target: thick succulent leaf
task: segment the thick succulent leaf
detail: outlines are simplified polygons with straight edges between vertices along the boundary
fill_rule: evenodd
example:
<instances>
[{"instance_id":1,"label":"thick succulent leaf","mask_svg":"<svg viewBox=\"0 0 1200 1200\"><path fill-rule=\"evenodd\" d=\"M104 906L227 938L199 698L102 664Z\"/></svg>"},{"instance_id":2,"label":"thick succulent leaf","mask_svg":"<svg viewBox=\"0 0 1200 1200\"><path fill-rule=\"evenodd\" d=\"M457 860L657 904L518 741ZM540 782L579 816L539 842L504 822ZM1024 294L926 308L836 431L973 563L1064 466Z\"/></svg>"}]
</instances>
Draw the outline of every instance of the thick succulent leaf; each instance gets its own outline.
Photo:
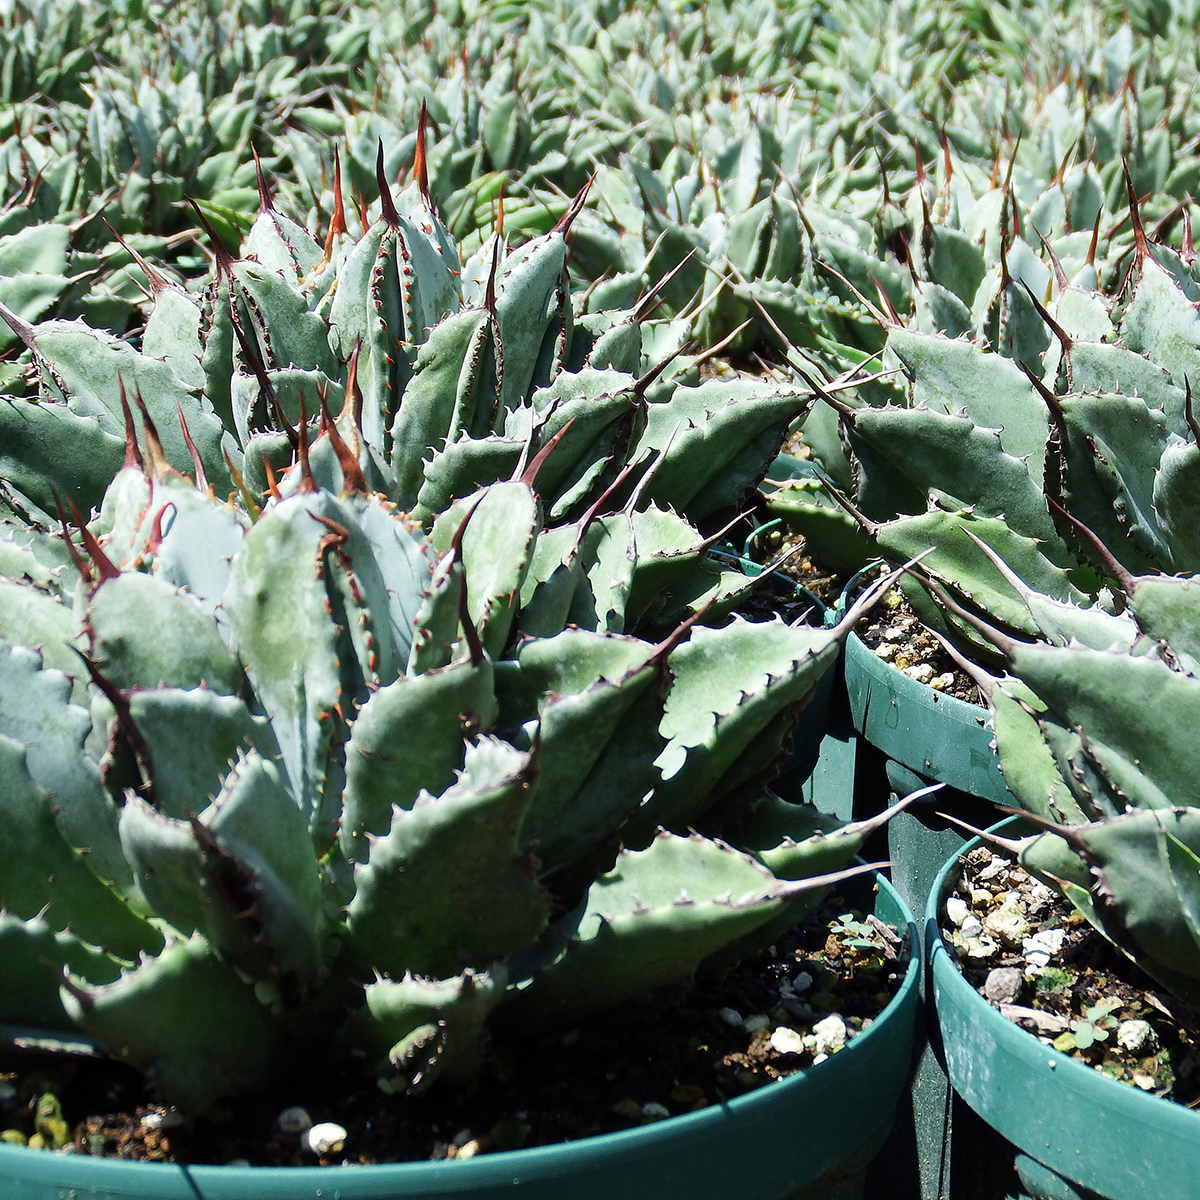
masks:
<instances>
[{"instance_id":1,"label":"thick succulent leaf","mask_svg":"<svg viewBox=\"0 0 1200 1200\"><path fill-rule=\"evenodd\" d=\"M448 440L454 440L464 424L470 423L463 415L474 410L474 400L468 395L472 379L470 352L488 317L482 309L470 309L449 317L435 326L417 354L412 377L406 387L391 430L393 451L394 497L403 508L411 508L416 502L424 481L423 460L444 450ZM470 484L460 487L450 482L450 494L461 495L470 490Z\"/></svg>"},{"instance_id":2,"label":"thick succulent leaf","mask_svg":"<svg viewBox=\"0 0 1200 1200\"><path fill-rule=\"evenodd\" d=\"M1168 272L1150 255L1142 263L1133 298L1122 316L1120 328L1121 342L1130 350L1147 356L1151 362L1165 369L1177 388L1185 388L1188 379L1200 379L1200 314Z\"/></svg>"},{"instance_id":3,"label":"thick succulent leaf","mask_svg":"<svg viewBox=\"0 0 1200 1200\"><path fill-rule=\"evenodd\" d=\"M0 576L20 583L31 584L54 597L73 598L80 575L61 536L36 531L16 522L0 521Z\"/></svg>"},{"instance_id":4,"label":"thick succulent leaf","mask_svg":"<svg viewBox=\"0 0 1200 1200\"><path fill-rule=\"evenodd\" d=\"M1140 628L1152 639L1164 639L1189 675L1200 676L1200 579L1180 579L1162 576L1150 576L1139 579L1129 602Z\"/></svg>"},{"instance_id":5,"label":"thick succulent leaf","mask_svg":"<svg viewBox=\"0 0 1200 1200\"><path fill-rule=\"evenodd\" d=\"M186 936L198 931L217 950L254 978L269 979L292 973L306 984L315 980L320 964L317 924L321 915L316 856L305 822L278 769L253 752L230 771L220 794L198 819L178 820L165 816L138 799L128 797L120 817L121 841L145 894L158 915Z\"/></svg>"},{"instance_id":6,"label":"thick succulent leaf","mask_svg":"<svg viewBox=\"0 0 1200 1200\"><path fill-rule=\"evenodd\" d=\"M951 507L969 507L980 517L1003 517L1013 532L1042 541L1057 538L1040 485L1032 478L1026 462L1004 452L999 431L976 426L966 414L951 415L924 408L863 408L854 413L855 431L888 458L922 490L950 498Z\"/></svg>"},{"instance_id":7,"label":"thick succulent leaf","mask_svg":"<svg viewBox=\"0 0 1200 1200\"><path fill-rule=\"evenodd\" d=\"M233 263L231 269L235 287L249 312L263 357L263 365L272 370L294 368L304 371L319 371L330 377L337 373L336 362L329 345L328 328L324 319L310 310L307 300L297 287L268 266L247 261Z\"/></svg>"},{"instance_id":8,"label":"thick succulent leaf","mask_svg":"<svg viewBox=\"0 0 1200 1200\"><path fill-rule=\"evenodd\" d=\"M772 622L754 624L740 620L719 629L696 627L688 640L671 652L667 665L674 678L659 731L669 740L658 761L664 780L634 819L627 841L635 845L648 838L656 824L683 830L696 824L714 795L720 795L722 776L731 769L745 769L743 754L772 719L803 702L837 657L837 638L833 632Z\"/></svg>"},{"instance_id":9,"label":"thick succulent leaf","mask_svg":"<svg viewBox=\"0 0 1200 1200\"><path fill-rule=\"evenodd\" d=\"M1162 537L1166 545L1168 566L1174 572L1200 570L1200 448L1193 442L1179 441L1167 446L1162 455L1158 470L1153 479L1152 503Z\"/></svg>"},{"instance_id":10,"label":"thick succulent leaf","mask_svg":"<svg viewBox=\"0 0 1200 1200\"><path fill-rule=\"evenodd\" d=\"M1066 486L1073 492L1079 484L1078 473L1091 469L1099 486L1108 493L1117 524L1123 534L1112 548L1120 556L1120 542L1129 539L1155 562L1170 565L1170 546L1161 529L1154 505L1155 476L1164 453L1175 437L1165 428L1162 413L1151 410L1140 397L1123 395L1066 396L1061 402L1071 450ZM1072 512L1087 525L1090 514L1072 503ZM1109 531L1104 527L1090 526L1103 539Z\"/></svg>"},{"instance_id":11,"label":"thick succulent leaf","mask_svg":"<svg viewBox=\"0 0 1200 1200\"><path fill-rule=\"evenodd\" d=\"M236 760L254 747L267 759L277 758L278 750L270 725L264 718L253 716L240 697L219 694L207 688L186 690L164 687L133 692L129 697L129 715L142 738L148 755L155 805L167 816L183 819L186 810L197 815L209 806Z\"/></svg>"},{"instance_id":12,"label":"thick succulent leaf","mask_svg":"<svg viewBox=\"0 0 1200 1200\"><path fill-rule=\"evenodd\" d=\"M395 231L380 219L369 228L349 252L339 273L338 284L330 309L331 342L343 360L348 360L356 344L359 348L357 380L364 399L362 425L366 441L382 450L386 449L385 433L389 431L403 381L393 370L391 362L394 343L403 337L403 313L394 258L397 252ZM396 355L398 369L403 356Z\"/></svg>"},{"instance_id":13,"label":"thick succulent leaf","mask_svg":"<svg viewBox=\"0 0 1200 1200\"><path fill-rule=\"evenodd\" d=\"M468 737L473 730L490 728L496 715L492 663L486 658L477 665L467 661L405 677L373 693L360 710L347 747L346 768L347 781L340 830L342 851L351 862L366 862L369 852L364 835L383 835L392 825L394 808L411 809L422 790L438 796L452 785L456 773L462 766Z\"/></svg>"},{"instance_id":14,"label":"thick succulent leaf","mask_svg":"<svg viewBox=\"0 0 1200 1200\"><path fill-rule=\"evenodd\" d=\"M737 502L761 478L778 451L786 427L806 412L813 398L808 393L780 388L765 381L734 381L714 380L695 387L677 387L668 401L647 407L645 430L630 456L632 461L652 450L662 456L646 494L661 507L670 507L696 521Z\"/></svg>"},{"instance_id":15,"label":"thick succulent leaf","mask_svg":"<svg viewBox=\"0 0 1200 1200\"><path fill-rule=\"evenodd\" d=\"M62 500L69 499L84 513L99 506L105 489L121 466L124 456L123 439L112 433L95 415L77 415L64 404L39 402L2 397L0 403L0 476L8 487L16 490L46 512L55 512L55 492Z\"/></svg>"},{"instance_id":16,"label":"thick succulent leaf","mask_svg":"<svg viewBox=\"0 0 1200 1200\"><path fill-rule=\"evenodd\" d=\"M520 831L531 800L535 774L530 756L496 739L485 737L467 749L460 781L436 798L424 793L410 810L394 809L389 833L370 844L370 861L355 868L355 895L347 911L347 933L360 960L396 977L407 971L443 977L469 967L480 968L537 939L549 920L549 901L536 883L535 861Z\"/></svg>"},{"instance_id":17,"label":"thick succulent leaf","mask_svg":"<svg viewBox=\"0 0 1200 1200\"><path fill-rule=\"evenodd\" d=\"M1091 815L1081 809L1059 769L1057 760L1043 733L1046 705L1019 680L1006 677L994 687L990 699L997 752L1006 785L1022 808L1046 819L1068 824L1085 822Z\"/></svg>"},{"instance_id":18,"label":"thick succulent leaf","mask_svg":"<svg viewBox=\"0 0 1200 1200\"><path fill-rule=\"evenodd\" d=\"M42 658L34 651L0 642L0 733L26 746L25 763L33 784L47 793L61 833L69 845L85 853L83 860L102 882L110 884L123 896L128 896L133 886L132 873L124 858L117 835L117 811L102 784L98 767L82 750L92 724L88 711L71 702L71 681L54 669L42 669Z\"/></svg>"},{"instance_id":19,"label":"thick succulent leaf","mask_svg":"<svg viewBox=\"0 0 1200 1200\"><path fill-rule=\"evenodd\" d=\"M215 957L202 938L173 944L158 956L111 984L80 989L87 1001L64 989L61 997L68 1013L82 1029L118 1052L124 1060L152 1074L167 1101L201 1114L222 1096L266 1085L275 1066L278 1027L231 965ZM188 1037L178 1036L181 1029L188 1030Z\"/></svg>"},{"instance_id":20,"label":"thick succulent leaf","mask_svg":"<svg viewBox=\"0 0 1200 1200\"><path fill-rule=\"evenodd\" d=\"M499 963L488 972L467 971L456 978L438 981L406 975L400 980L380 979L364 987L364 1006L350 1018L340 1039L374 1060L372 1065L398 1090L420 1092L440 1075L450 1080L464 1080L477 1072L483 1061L484 1024L503 996L507 975Z\"/></svg>"},{"instance_id":21,"label":"thick succulent leaf","mask_svg":"<svg viewBox=\"0 0 1200 1200\"><path fill-rule=\"evenodd\" d=\"M1200 803L1200 747L1189 733L1200 698L1200 681L1171 670L1162 660L1083 649L1017 645L1011 655L1013 672L1037 695L1064 726L1084 731L1088 756L1114 789L1140 808Z\"/></svg>"},{"instance_id":22,"label":"thick succulent leaf","mask_svg":"<svg viewBox=\"0 0 1200 1200\"><path fill-rule=\"evenodd\" d=\"M576 591L570 613L571 621L585 628L613 633L624 633L628 626L626 615L637 557L632 516L624 511L596 518L588 527L581 540L578 556L587 581Z\"/></svg>"},{"instance_id":23,"label":"thick succulent leaf","mask_svg":"<svg viewBox=\"0 0 1200 1200\"><path fill-rule=\"evenodd\" d=\"M532 388L546 381L537 377L544 342L561 335L564 314L569 316L570 308L562 283L566 254L566 240L560 232L555 231L525 243L506 256L498 273L495 308L502 358L499 401L500 412L506 412L522 405Z\"/></svg>"},{"instance_id":24,"label":"thick succulent leaf","mask_svg":"<svg viewBox=\"0 0 1200 1200\"><path fill-rule=\"evenodd\" d=\"M537 973L534 985L515 994L509 1006L512 1018L529 1025L568 1020L646 994L659 987L688 981L701 960L768 921L782 905L780 883L753 859L721 843L660 833L644 851L622 851L613 870L595 880L582 907L555 925L555 931L564 941L560 955Z\"/></svg>"},{"instance_id":25,"label":"thick succulent leaf","mask_svg":"<svg viewBox=\"0 0 1200 1200\"><path fill-rule=\"evenodd\" d=\"M86 673L74 646L82 649L86 642L79 635L77 624L69 608L59 600L37 588L0 577L0 637L15 646L37 647L45 665L63 672L76 680L72 696L77 704L87 703Z\"/></svg>"},{"instance_id":26,"label":"thick succulent leaf","mask_svg":"<svg viewBox=\"0 0 1200 1200\"><path fill-rule=\"evenodd\" d=\"M0 852L6 865L0 877L0 908L25 919L39 914L54 930L69 927L77 936L126 960L133 960L143 951L155 952L163 945L160 933L139 917L89 869L80 853L68 846L58 828L50 799L32 780L27 769L25 748L12 738L0 735Z\"/></svg>"},{"instance_id":27,"label":"thick succulent leaf","mask_svg":"<svg viewBox=\"0 0 1200 1200\"><path fill-rule=\"evenodd\" d=\"M206 476L220 494L225 495L233 488L221 451L225 435L222 423L207 398L198 396L177 379L168 363L144 356L127 343L104 332L68 322L54 321L36 327L33 347L76 415L98 417L103 431L123 439L124 427L118 379L129 395L140 394L155 425L170 465L182 473L190 473L193 463L180 426L180 409L204 467Z\"/></svg>"},{"instance_id":28,"label":"thick succulent leaf","mask_svg":"<svg viewBox=\"0 0 1200 1200\"><path fill-rule=\"evenodd\" d=\"M413 637L407 671L414 675L447 665L451 660L459 632L460 595L463 584L463 571L457 555L445 555L435 566L429 583L414 619Z\"/></svg>"},{"instance_id":29,"label":"thick succulent leaf","mask_svg":"<svg viewBox=\"0 0 1200 1200\"><path fill-rule=\"evenodd\" d=\"M368 653L375 658L368 667L376 683L389 684L402 673L408 661L413 644L415 624L432 583L436 559L424 536L408 522L375 500L361 497L346 497L342 503L353 514L365 545L360 547L354 541L348 545L371 620L372 638ZM366 564L376 569L363 569Z\"/></svg>"},{"instance_id":30,"label":"thick succulent leaf","mask_svg":"<svg viewBox=\"0 0 1200 1200\"><path fill-rule=\"evenodd\" d=\"M460 557L467 591L467 611L475 625L485 649L495 658L499 658L507 645L515 616L521 588L540 526L537 499L527 484L510 481L487 488L477 497L468 498L461 507L470 509L461 539Z\"/></svg>"},{"instance_id":31,"label":"thick succulent leaf","mask_svg":"<svg viewBox=\"0 0 1200 1200\"><path fill-rule=\"evenodd\" d=\"M981 352L969 342L921 334L893 327L889 334L888 348L897 355L913 384L913 403L951 414L963 412L979 427L999 431L1000 444L1006 455L1025 460L1030 477L1038 488L1042 487L1049 426L1047 409L1017 365L1001 355Z\"/></svg>"},{"instance_id":32,"label":"thick succulent leaf","mask_svg":"<svg viewBox=\"0 0 1200 1200\"><path fill-rule=\"evenodd\" d=\"M1010 628L1035 636L1039 630L1024 600L981 547L968 536L967 529L988 546L1033 593L1084 606L1089 598L1071 584L1066 570L1052 562L1045 551L1058 549L1015 534L1003 520L933 510L921 516L902 518L879 529L878 544L897 563L922 555L921 564L928 571L953 583L956 590L990 616ZM922 616L930 608L926 600ZM925 594L914 585L914 593Z\"/></svg>"},{"instance_id":33,"label":"thick succulent leaf","mask_svg":"<svg viewBox=\"0 0 1200 1200\"><path fill-rule=\"evenodd\" d=\"M584 578L583 565L577 552L580 534L578 526L564 525L543 530L536 539L528 568L523 580L519 600L519 634L530 637L551 637L562 631L567 624L573 601Z\"/></svg>"},{"instance_id":34,"label":"thick succulent leaf","mask_svg":"<svg viewBox=\"0 0 1200 1200\"><path fill-rule=\"evenodd\" d=\"M298 494L271 507L249 531L234 566L224 604L238 652L279 743L294 794L319 841L332 841L344 775L335 755L342 736L336 710L343 698L344 675L340 655L347 652L327 606L330 600L319 547L330 530L313 517L320 514L344 528L352 519L330 495Z\"/></svg>"},{"instance_id":35,"label":"thick succulent leaf","mask_svg":"<svg viewBox=\"0 0 1200 1200\"><path fill-rule=\"evenodd\" d=\"M1184 389L1171 383L1167 372L1154 362L1120 344L1085 341L1073 343L1070 355L1072 391L1083 394L1118 394L1141 397L1149 409L1163 412L1168 430L1182 436L1186 435L1186 395Z\"/></svg>"},{"instance_id":36,"label":"thick succulent leaf","mask_svg":"<svg viewBox=\"0 0 1200 1200\"><path fill-rule=\"evenodd\" d=\"M157 292L142 336L142 351L148 358L164 360L181 384L193 392L205 389L206 378L202 365L204 346L200 332L204 309L195 297L177 287L163 286Z\"/></svg>"},{"instance_id":37,"label":"thick succulent leaf","mask_svg":"<svg viewBox=\"0 0 1200 1200\"><path fill-rule=\"evenodd\" d=\"M489 435L476 438L464 435L449 445L427 464L417 500L412 509L414 519L425 522L443 512L455 501L497 481L511 479L525 449L525 442Z\"/></svg>"},{"instance_id":38,"label":"thick succulent leaf","mask_svg":"<svg viewBox=\"0 0 1200 1200\"><path fill-rule=\"evenodd\" d=\"M589 850L608 841L660 779L654 762L665 741L656 730L663 710L656 647L633 639L568 629L554 637L528 641L516 649L517 670L504 670L498 677L501 728L537 728L538 786L522 831L522 837L536 844L542 866L547 872L577 860Z\"/></svg>"},{"instance_id":39,"label":"thick succulent leaf","mask_svg":"<svg viewBox=\"0 0 1200 1200\"><path fill-rule=\"evenodd\" d=\"M243 258L252 258L262 266L283 276L291 284L298 287L302 281L322 259L322 248L306 229L290 218L273 210L260 211L242 245Z\"/></svg>"},{"instance_id":40,"label":"thick succulent leaf","mask_svg":"<svg viewBox=\"0 0 1200 1200\"><path fill-rule=\"evenodd\" d=\"M228 584L233 556L240 550L245 530L234 509L203 494L181 481L168 478L155 485L154 496L141 529L148 524L152 533L156 518L162 538L153 555L153 571L157 577L187 591L204 612L216 618L219 627L224 624L224 615L218 607Z\"/></svg>"},{"instance_id":41,"label":"thick succulent leaf","mask_svg":"<svg viewBox=\"0 0 1200 1200\"><path fill-rule=\"evenodd\" d=\"M241 669L222 639L215 622L192 597L159 578L128 570L95 589L88 608L88 620L93 632L92 657L103 676L119 689L169 687L190 689L206 685L227 696L237 692L241 684Z\"/></svg>"},{"instance_id":42,"label":"thick succulent leaf","mask_svg":"<svg viewBox=\"0 0 1200 1200\"><path fill-rule=\"evenodd\" d=\"M6 913L0 913L0 958L5 968L0 975L0 1023L56 1030L70 1029L73 1025L60 1000L58 980L50 965L67 969L75 976L94 984L113 982L120 974L121 966L117 961L68 932L58 932L38 917L25 921Z\"/></svg>"}]
</instances>

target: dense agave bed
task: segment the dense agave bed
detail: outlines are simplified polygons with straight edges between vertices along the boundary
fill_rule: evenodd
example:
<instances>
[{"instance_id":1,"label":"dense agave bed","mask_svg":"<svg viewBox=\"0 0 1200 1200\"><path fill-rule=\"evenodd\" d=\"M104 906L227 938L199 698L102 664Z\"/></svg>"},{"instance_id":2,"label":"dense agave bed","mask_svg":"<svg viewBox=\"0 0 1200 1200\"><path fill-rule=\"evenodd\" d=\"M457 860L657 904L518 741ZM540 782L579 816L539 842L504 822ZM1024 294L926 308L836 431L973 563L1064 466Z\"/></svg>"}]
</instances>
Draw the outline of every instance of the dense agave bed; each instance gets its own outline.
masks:
<instances>
[{"instance_id":1,"label":"dense agave bed","mask_svg":"<svg viewBox=\"0 0 1200 1200\"><path fill-rule=\"evenodd\" d=\"M1074 903L1119 942L1137 890L1106 886L1153 852L1183 889L1200 848L1190 815L1167 828L1125 806L1194 812L1196 771L1177 771L1197 702L1195 588L1177 576L1198 570L1200 271L1192 239L1198 15L1190 4L740 2L688 5L241 3L224 9L129 0L111 7L52 2L6 7L0 93L0 614L2 691L35 699L3 711L5 862L43 864L0 874L0 931L14 946L5 1012L91 1033L199 1108L246 1087L251 1051L333 1042L399 1090L471 1070L493 1007L629 999L799 916L804 879L851 856L863 836L768 794L794 721L848 630L725 621L763 582L741 551L764 526L842 579L875 559L919 562L902 585L912 610L956 650L1013 672L991 695L1011 789L1068 839L1050 857ZM488 879L513 906L475 902L520 918L476 941L453 923L470 909L443 893L436 946L396 928L389 905L412 900L406 836L439 846L438 819L476 803L489 806ZM1152 972L1194 992L1192 906L1154 895L1172 937ZM198 1050L158 1044L137 1014L160 986L202 1032ZM417 719L429 722L430 768L395 766L389 750ZM184 780L164 767L200 719L220 732ZM192 1012L196 978L218 987L237 1021Z\"/></svg>"}]
</instances>

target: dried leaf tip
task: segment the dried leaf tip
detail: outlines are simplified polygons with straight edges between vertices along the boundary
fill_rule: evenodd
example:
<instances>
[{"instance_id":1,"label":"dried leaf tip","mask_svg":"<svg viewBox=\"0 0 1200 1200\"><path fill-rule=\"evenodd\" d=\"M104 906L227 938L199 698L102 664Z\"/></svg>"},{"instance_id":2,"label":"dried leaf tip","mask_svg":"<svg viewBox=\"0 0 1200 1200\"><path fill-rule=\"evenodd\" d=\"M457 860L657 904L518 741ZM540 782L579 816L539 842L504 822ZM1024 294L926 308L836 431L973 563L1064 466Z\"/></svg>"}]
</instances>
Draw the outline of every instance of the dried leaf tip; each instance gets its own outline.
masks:
<instances>
[{"instance_id":1,"label":"dried leaf tip","mask_svg":"<svg viewBox=\"0 0 1200 1200\"><path fill-rule=\"evenodd\" d=\"M419 113L417 135L413 166L413 178L426 205L432 206L428 183L426 152L426 132L428 121L427 105L426 101L422 100Z\"/></svg>"}]
</instances>

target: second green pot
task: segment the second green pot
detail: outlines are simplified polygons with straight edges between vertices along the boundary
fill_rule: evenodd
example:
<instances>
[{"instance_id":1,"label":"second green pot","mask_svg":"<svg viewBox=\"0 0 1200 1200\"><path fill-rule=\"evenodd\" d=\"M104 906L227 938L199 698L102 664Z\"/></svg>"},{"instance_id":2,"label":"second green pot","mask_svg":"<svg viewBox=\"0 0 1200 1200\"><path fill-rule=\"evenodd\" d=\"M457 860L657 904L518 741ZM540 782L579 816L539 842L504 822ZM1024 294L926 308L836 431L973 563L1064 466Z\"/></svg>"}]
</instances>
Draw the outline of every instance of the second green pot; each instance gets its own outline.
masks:
<instances>
[{"instance_id":1,"label":"second green pot","mask_svg":"<svg viewBox=\"0 0 1200 1200\"><path fill-rule=\"evenodd\" d=\"M1059 1200L1079 1194L1071 1184L1114 1200L1196 1200L1200 1178L1200 1116L1186 1108L1108 1078L1048 1046L1001 1015L962 977L939 934L939 915L956 877L960 855L950 857L932 890L926 915L927 997L932 999L947 1073L952 1087L981 1118L1019 1151L1016 1167L1034 1200ZM977 838L962 848L964 853L980 843Z\"/></svg>"}]
</instances>

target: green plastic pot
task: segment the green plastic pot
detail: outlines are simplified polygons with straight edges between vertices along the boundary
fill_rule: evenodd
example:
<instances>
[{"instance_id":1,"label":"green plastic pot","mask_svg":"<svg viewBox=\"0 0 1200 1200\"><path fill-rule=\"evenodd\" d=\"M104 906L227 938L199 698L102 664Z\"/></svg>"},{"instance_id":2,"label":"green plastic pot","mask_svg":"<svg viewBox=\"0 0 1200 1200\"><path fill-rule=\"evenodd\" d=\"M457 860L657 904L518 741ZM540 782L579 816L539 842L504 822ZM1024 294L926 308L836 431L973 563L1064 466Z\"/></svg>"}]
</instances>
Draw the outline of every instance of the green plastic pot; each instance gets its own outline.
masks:
<instances>
[{"instance_id":1,"label":"green plastic pot","mask_svg":"<svg viewBox=\"0 0 1200 1200\"><path fill-rule=\"evenodd\" d=\"M921 950L914 919L887 881L878 875L874 910L884 921L908 926L912 955L899 992L872 1026L823 1064L724 1104L629 1131L554 1146L482 1156L468 1160L338 1168L257 1168L131 1163L0 1145L0 1195L6 1200L311 1200L379 1200L444 1197L597 1200L662 1200L685 1196L692 1200L783 1200L790 1197L850 1197L861 1193L867 1163L886 1135L908 1077L914 1032ZM866 884L859 904L870 904Z\"/></svg>"},{"instance_id":2,"label":"green plastic pot","mask_svg":"<svg viewBox=\"0 0 1200 1200\"><path fill-rule=\"evenodd\" d=\"M1004 804L1013 803L999 770L999 760L993 748L987 709L967 703L918 683L881 660L853 632L845 642L844 673L853 726L862 738L891 759L927 781L940 781L968 795Z\"/></svg>"},{"instance_id":3,"label":"green plastic pot","mask_svg":"<svg viewBox=\"0 0 1200 1200\"><path fill-rule=\"evenodd\" d=\"M1036 1200L1053 1200L1095 1193L1110 1200L1195 1200L1200 1184L1200 1114L1110 1079L1055 1050L1002 1016L960 974L939 934L939 913L955 882L960 854L948 859L933 889L926 915L927 999L931 996L948 1079L967 1105L1017 1150L1016 1167L1028 1192ZM1009 829L1020 821L1017 817L994 828ZM963 847L963 854L979 844L976 838Z\"/></svg>"}]
</instances>

